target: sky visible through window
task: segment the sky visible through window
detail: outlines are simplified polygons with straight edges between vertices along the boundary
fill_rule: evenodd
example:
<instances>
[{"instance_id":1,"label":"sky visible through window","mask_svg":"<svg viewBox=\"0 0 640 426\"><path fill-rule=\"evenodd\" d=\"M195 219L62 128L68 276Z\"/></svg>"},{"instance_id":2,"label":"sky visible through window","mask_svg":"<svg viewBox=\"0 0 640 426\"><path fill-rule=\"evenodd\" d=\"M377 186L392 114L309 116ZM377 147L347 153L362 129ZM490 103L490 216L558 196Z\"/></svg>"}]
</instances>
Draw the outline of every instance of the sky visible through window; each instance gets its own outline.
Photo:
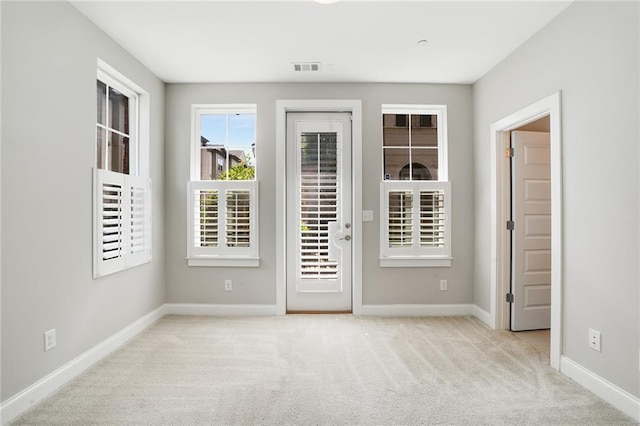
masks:
<instances>
[{"instance_id":1,"label":"sky visible through window","mask_svg":"<svg viewBox=\"0 0 640 426\"><path fill-rule=\"evenodd\" d=\"M201 133L205 138L209 140L209 145L223 146L230 150L243 150L249 157L246 158L253 158L252 146L255 142L256 128L256 114L252 113L243 113L239 114L209 114L201 116Z\"/></svg>"}]
</instances>

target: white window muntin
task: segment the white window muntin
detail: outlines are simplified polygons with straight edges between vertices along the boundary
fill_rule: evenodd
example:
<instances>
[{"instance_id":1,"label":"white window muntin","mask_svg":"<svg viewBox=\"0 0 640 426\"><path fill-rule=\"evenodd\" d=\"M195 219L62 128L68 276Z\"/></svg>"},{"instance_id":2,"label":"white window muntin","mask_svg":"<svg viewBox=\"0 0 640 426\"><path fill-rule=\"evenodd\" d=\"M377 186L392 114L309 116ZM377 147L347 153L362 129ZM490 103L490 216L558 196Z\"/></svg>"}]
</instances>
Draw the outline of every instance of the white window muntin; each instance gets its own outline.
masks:
<instances>
[{"instance_id":1,"label":"white window muntin","mask_svg":"<svg viewBox=\"0 0 640 426\"><path fill-rule=\"evenodd\" d=\"M107 70L108 66L99 62L97 73L97 79L107 85L107 98L106 123L108 123L108 116L109 112L108 103L109 87L113 88L127 97L129 101L129 135L109 127L98 123L97 126L106 130L129 138L129 175L140 175L140 169L139 158L140 153L139 144L139 100L139 92L133 89L131 82L125 83L113 75L117 72L112 69ZM108 142L105 142L105 152L102 153L106 165L109 164L109 155ZM97 151L95 158L98 158Z\"/></svg>"},{"instance_id":2,"label":"white window muntin","mask_svg":"<svg viewBox=\"0 0 640 426\"><path fill-rule=\"evenodd\" d=\"M201 133L201 118L203 115L218 114L256 114L257 119L257 104L193 104L191 110L192 123L191 146L191 158L190 175L191 181L199 181L201 178L201 146L200 141ZM257 179L257 153L254 158L256 174L253 180ZM256 144L254 149L258 149Z\"/></svg>"},{"instance_id":3,"label":"white window muntin","mask_svg":"<svg viewBox=\"0 0 640 426\"><path fill-rule=\"evenodd\" d=\"M447 105L416 105L394 104L383 104L381 117L385 114L396 114L403 115L407 114L414 115L435 115L437 118L438 156L438 181L448 181L447 129ZM384 162L384 152L380 160ZM384 170L384 163L381 168Z\"/></svg>"}]
</instances>

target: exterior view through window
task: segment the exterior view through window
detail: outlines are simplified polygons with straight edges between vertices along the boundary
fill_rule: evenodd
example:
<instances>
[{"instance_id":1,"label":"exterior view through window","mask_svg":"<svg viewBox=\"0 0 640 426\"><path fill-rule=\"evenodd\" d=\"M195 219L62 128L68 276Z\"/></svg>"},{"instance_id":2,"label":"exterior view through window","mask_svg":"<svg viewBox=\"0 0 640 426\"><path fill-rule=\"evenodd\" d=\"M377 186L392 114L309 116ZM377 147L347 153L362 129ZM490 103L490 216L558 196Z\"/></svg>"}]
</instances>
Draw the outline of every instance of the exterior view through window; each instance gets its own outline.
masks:
<instances>
[{"instance_id":1,"label":"exterior view through window","mask_svg":"<svg viewBox=\"0 0 640 426\"><path fill-rule=\"evenodd\" d=\"M383 114L384 180L438 180L438 143L437 116L429 114Z\"/></svg>"}]
</instances>

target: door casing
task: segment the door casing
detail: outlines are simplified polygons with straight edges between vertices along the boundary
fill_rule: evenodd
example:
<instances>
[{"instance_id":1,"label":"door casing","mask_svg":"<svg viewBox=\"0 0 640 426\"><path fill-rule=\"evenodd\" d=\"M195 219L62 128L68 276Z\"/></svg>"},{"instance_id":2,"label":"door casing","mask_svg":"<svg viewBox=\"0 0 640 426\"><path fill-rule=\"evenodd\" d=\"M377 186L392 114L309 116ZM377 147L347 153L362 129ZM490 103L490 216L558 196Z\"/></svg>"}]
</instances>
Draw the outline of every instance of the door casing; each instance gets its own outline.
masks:
<instances>
[{"instance_id":1,"label":"door casing","mask_svg":"<svg viewBox=\"0 0 640 426\"><path fill-rule=\"evenodd\" d=\"M550 122L551 173L552 257L551 297L550 365L558 371L560 367L562 332L562 280L563 276L562 205L561 119L561 93L557 92L490 125L491 173L491 277L490 282L491 290L489 321L493 329L509 329L509 314L510 308L505 296L509 291L509 273L510 269L509 254L510 239L505 227L510 200L509 191L510 180L509 175L509 160L504 154L509 145L509 132L548 115Z\"/></svg>"},{"instance_id":2,"label":"door casing","mask_svg":"<svg viewBox=\"0 0 640 426\"><path fill-rule=\"evenodd\" d=\"M286 190L287 175L286 166L286 118L288 112L349 112L352 116L352 238L352 311L354 315L362 315L362 163L362 100L276 100L276 210L286 212ZM286 215L282 214L276 217L276 311L278 315L286 315L287 249L286 226Z\"/></svg>"}]
</instances>

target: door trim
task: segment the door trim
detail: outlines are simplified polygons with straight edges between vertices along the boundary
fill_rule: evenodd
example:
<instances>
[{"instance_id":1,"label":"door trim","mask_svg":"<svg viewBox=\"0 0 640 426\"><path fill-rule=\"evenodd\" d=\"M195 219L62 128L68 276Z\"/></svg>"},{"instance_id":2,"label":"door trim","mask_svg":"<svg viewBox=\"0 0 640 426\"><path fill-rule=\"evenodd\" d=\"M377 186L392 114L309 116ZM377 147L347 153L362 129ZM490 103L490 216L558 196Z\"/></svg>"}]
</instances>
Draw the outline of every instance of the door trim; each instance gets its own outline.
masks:
<instances>
[{"instance_id":1,"label":"door trim","mask_svg":"<svg viewBox=\"0 0 640 426\"><path fill-rule=\"evenodd\" d=\"M562 203L561 116L561 92L557 92L490 125L491 175L491 282L491 306L490 310L491 322L494 329L509 329L509 306L504 296L509 290L508 270L510 266L507 259L509 246L508 236L504 229L507 218L505 213L508 201L508 159L503 155L509 141L508 132L543 117L548 115L550 120L551 189L551 199L552 229L551 244L552 248L551 301L550 366L559 371L560 365L562 334L562 280L563 276Z\"/></svg>"},{"instance_id":2,"label":"door trim","mask_svg":"<svg viewBox=\"0 0 640 426\"><path fill-rule=\"evenodd\" d=\"M352 116L352 274L352 314L357 315L362 315L362 163L362 100L276 100L276 211L286 212L286 117L288 112L350 112ZM286 315L287 251L286 224L286 215L282 214L276 217L276 307L277 315Z\"/></svg>"}]
</instances>

